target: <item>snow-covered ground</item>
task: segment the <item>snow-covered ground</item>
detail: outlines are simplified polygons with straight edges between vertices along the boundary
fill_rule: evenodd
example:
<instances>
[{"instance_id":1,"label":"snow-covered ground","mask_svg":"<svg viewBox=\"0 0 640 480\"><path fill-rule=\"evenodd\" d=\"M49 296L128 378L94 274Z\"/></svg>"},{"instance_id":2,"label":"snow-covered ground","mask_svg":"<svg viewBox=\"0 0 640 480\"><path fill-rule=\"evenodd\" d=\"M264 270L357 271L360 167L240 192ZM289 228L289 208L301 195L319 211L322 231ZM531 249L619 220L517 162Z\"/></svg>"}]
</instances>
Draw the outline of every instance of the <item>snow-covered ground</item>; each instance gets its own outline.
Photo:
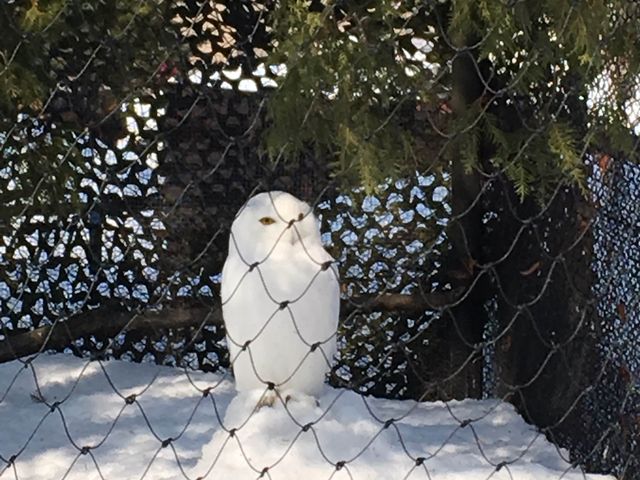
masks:
<instances>
[{"instance_id":1,"label":"snow-covered ground","mask_svg":"<svg viewBox=\"0 0 640 480\"><path fill-rule=\"evenodd\" d=\"M215 375L120 361L89 362L67 355L42 355L33 362L33 368L14 362L0 365L0 480L97 479L212 479L237 480L258 478L265 467L263 478L299 480L332 479L374 480L409 479L455 480L498 479L532 480L585 478L580 470L572 470L560 455L566 456L521 419L510 405L495 400L425 403L364 398L349 391L328 388L317 404L306 398L251 413L259 396L236 396L232 381ZM591 479L610 477L587 475ZM201 392L211 387L208 396Z\"/></svg>"}]
</instances>

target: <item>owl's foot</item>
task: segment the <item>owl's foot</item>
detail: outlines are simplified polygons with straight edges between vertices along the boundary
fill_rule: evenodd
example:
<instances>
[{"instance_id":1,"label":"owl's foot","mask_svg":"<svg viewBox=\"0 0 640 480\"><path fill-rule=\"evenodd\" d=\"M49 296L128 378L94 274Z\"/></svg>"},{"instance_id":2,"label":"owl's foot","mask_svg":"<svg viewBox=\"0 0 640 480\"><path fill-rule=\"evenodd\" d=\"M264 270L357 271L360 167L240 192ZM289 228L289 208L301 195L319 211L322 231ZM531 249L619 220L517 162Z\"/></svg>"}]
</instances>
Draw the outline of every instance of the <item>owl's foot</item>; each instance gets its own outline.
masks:
<instances>
[{"instance_id":1,"label":"owl's foot","mask_svg":"<svg viewBox=\"0 0 640 480\"><path fill-rule=\"evenodd\" d=\"M257 404L255 410L256 412L265 406L273 407L276 401L277 395L276 391L269 390L264 393Z\"/></svg>"},{"instance_id":2,"label":"owl's foot","mask_svg":"<svg viewBox=\"0 0 640 480\"><path fill-rule=\"evenodd\" d=\"M297 397L290 393L285 396L284 400L287 405L292 401L294 402L298 401L302 401L308 404L308 400L306 400L306 396L303 395L302 398L298 395ZM318 407L320 406L318 399L314 398L313 399L314 403L315 401L315 406Z\"/></svg>"}]
</instances>

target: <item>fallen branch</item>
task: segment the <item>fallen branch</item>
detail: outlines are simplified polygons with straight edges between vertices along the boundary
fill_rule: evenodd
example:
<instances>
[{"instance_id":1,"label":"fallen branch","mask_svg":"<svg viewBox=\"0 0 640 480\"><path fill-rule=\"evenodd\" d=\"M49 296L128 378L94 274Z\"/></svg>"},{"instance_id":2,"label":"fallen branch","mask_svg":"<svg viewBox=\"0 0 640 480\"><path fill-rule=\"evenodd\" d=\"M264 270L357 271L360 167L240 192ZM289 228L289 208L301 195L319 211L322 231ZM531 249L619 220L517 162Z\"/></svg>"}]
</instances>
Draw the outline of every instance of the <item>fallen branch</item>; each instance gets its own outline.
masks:
<instances>
[{"instance_id":1,"label":"fallen branch","mask_svg":"<svg viewBox=\"0 0 640 480\"><path fill-rule=\"evenodd\" d=\"M452 291L448 292L432 292L424 294L380 294L365 295L353 297L343 300L341 306L341 312L344 316L356 311L364 313L381 312L411 314L421 314L428 310L436 310L455 303L461 295L461 291Z\"/></svg>"},{"instance_id":2,"label":"fallen branch","mask_svg":"<svg viewBox=\"0 0 640 480\"><path fill-rule=\"evenodd\" d=\"M125 332L164 329L176 329L199 326L206 319L206 324L222 324L222 317L219 307L190 306L168 308L157 311L148 311L138 314L128 311L116 311L99 309L83 312L54 326L45 326L26 332L12 335L0 342L0 363L37 353L44 349L62 349L69 345L75 340L79 338L92 335L102 338L112 337Z\"/></svg>"},{"instance_id":3,"label":"fallen branch","mask_svg":"<svg viewBox=\"0 0 640 480\"><path fill-rule=\"evenodd\" d=\"M48 349L63 349L79 338L90 336L109 338L126 332L199 327L203 325L222 325L222 315L219 305L209 307L198 304L186 304L179 306L174 305L157 311L147 311L140 313L100 309L83 312L52 326L40 327L30 331L9 335L0 342L0 363L10 361ZM342 301L341 312L343 317L359 312L363 313L380 312L411 314L420 314L428 310L436 309L455 302L459 294L455 292L438 293L433 292L425 295L390 294L357 296Z\"/></svg>"}]
</instances>

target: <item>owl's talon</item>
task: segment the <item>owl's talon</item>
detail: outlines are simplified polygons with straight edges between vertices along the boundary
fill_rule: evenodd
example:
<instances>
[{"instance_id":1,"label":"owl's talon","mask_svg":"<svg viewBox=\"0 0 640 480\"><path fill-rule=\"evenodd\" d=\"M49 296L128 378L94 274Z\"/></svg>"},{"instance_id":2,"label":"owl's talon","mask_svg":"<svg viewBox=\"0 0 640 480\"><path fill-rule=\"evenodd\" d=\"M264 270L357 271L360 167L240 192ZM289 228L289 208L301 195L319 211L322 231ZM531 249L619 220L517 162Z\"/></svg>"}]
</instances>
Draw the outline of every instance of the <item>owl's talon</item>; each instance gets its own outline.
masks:
<instances>
[{"instance_id":1,"label":"owl's talon","mask_svg":"<svg viewBox=\"0 0 640 480\"><path fill-rule=\"evenodd\" d=\"M284 402L287 406L290 402L294 401L294 402L299 400L300 401L305 402L307 401L305 396L301 397L297 397L290 393L291 394L287 394L284 398ZM313 397L313 401L316 407L320 407L320 403L318 399L314 398Z\"/></svg>"},{"instance_id":2,"label":"owl's talon","mask_svg":"<svg viewBox=\"0 0 640 480\"><path fill-rule=\"evenodd\" d=\"M257 404L255 410L256 412L261 409L261 408L266 406L269 407L273 407L275 403L276 398L276 394L272 391L267 391L261 398Z\"/></svg>"}]
</instances>

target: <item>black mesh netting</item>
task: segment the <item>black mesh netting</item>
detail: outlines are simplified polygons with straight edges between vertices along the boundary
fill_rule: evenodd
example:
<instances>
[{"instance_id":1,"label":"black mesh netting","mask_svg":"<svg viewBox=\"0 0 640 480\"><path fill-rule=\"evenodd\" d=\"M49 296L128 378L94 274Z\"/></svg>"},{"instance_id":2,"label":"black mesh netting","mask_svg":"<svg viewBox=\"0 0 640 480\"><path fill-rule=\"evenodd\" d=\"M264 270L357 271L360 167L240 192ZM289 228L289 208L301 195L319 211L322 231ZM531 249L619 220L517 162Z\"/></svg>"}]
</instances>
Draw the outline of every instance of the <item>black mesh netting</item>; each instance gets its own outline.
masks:
<instances>
[{"instance_id":1,"label":"black mesh netting","mask_svg":"<svg viewBox=\"0 0 640 480\"><path fill-rule=\"evenodd\" d=\"M41 105L14 105L13 116L0 119L0 324L0 362L14 362L16 373L49 352L67 352L91 362L115 359L179 367L186 376L197 370L231 374L220 307L221 268L227 255L230 225L238 211L255 192L285 190L310 203L321 220L322 240L339 268L342 301L337 353L328 379L332 385L375 397L429 401L494 397L508 402L549 441L569 451L566 460L587 472L610 473L622 479L640 479L640 166L611 154L583 151L588 180L584 190L561 184L543 198L521 199L503 169L486 164L461 176L459 165L442 163L443 152L456 136L442 133L451 109L419 109L412 99L389 113L403 116L409 130L429 130L438 140L427 140L434 163L400 179L388 179L373 195L358 187L346 187L313 148L293 162L267 156L261 142L268 123L267 103L281 73L263 63L270 44L269 1L184 2L146 2L126 21L119 20L119 2L101 2L94 6L72 1L35 34L23 35L10 19L18 1L1 6L2 24L18 40L0 65L0 75L15 75L21 53L40 50L51 88ZM0 478L21 478L20 461L35 434L24 444L0 444ZM46 35L62 22L78 26L50 44ZM31 397L56 412L67 398L51 401L34 388ZM429 472L430 457L414 457L405 450L417 472ZM14 387L0 383L0 420L11 413L2 407ZM399 42L419 53L422 43L410 43L411 33L398 32ZM86 20L97 13L114 19L112 25L96 25ZM490 466L496 474L519 458L506 458ZM88 447L74 444L80 456L100 449L100 441ZM133 37L146 47L135 52L127 42ZM216 384L201 390L204 398L216 395ZM462 429L479 420L455 418ZM172 444L155 434L158 450ZM326 460L338 472L350 464ZM531 155L527 141L515 155ZM120 395L127 406L137 402L137 397ZM436 78L435 90L449 79L445 74ZM270 475L258 465L254 477ZM381 421L384 429L393 427L394 419ZM500 114L486 107L479 116ZM507 85L496 98L511 93ZM153 450L144 463L154 463Z\"/></svg>"}]
</instances>

